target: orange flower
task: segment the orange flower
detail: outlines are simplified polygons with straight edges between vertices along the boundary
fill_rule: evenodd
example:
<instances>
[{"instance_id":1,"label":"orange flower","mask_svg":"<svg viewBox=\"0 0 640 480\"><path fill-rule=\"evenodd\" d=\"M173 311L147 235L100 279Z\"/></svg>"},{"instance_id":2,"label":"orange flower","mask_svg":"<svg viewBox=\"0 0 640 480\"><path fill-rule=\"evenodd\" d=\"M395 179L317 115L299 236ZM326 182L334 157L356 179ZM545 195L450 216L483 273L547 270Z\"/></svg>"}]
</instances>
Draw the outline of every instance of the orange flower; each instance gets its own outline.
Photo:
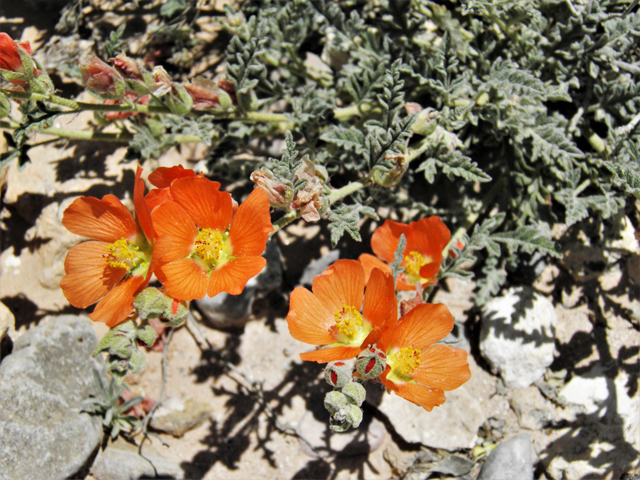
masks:
<instances>
[{"instance_id":1,"label":"orange flower","mask_svg":"<svg viewBox=\"0 0 640 480\"><path fill-rule=\"evenodd\" d=\"M385 329L378 343L378 348L387 355L387 365L380 378L387 389L429 411L435 406L443 404L445 400L444 391L449 391L459 387L467 381L471 375L465 350L435 343L446 337L452 330L454 323L453 318L447 307L442 304L421 304L416 306L399 320L395 329Z\"/></svg>"},{"instance_id":2,"label":"orange flower","mask_svg":"<svg viewBox=\"0 0 640 480\"><path fill-rule=\"evenodd\" d=\"M148 178L149 182L157 188L149 191L145 199L151 211L166 200L171 199L170 188L172 182L178 178L191 177L197 176L194 171L189 169L185 169L181 164L173 167L159 167L150 174ZM210 182L219 189L220 185L218 182Z\"/></svg>"},{"instance_id":3,"label":"orange flower","mask_svg":"<svg viewBox=\"0 0 640 480\"><path fill-rule=\"evenodd\" d=\"M255 189L234 215L231 194L220 192L218 183L199 176L190 176L176 179L170 182L170 198L153 209L152 218L162 244L158 255L162 260L155 272L164 285L166 294L180 300L188 300L216 295L222 291L235 295L241 294L248 280L260 272L267 262L261 255L265 248L268 235L273 229L270 219L270 209L266 193L259 189Z\"/></svg>"},{"instance_id":4,"label":"orange flower","mask_svg":"<svg viewBox=\"0 0 640 480\"><path fill-rule=\"evenodd\" d=\"M144 200L144 184L140 177L143 170L138 166L134 188L134 202L138 223L118 198L108 194L101 200L91 197L82 197L76 200L65 210L62 223L68 230L76 234L94 239L75 246L68 252L65 262L66 274L60 284L65 296L72 305L79 308L85 308L97 302L97 306L90 316L94 322L105 322L110 328L126 320L133 310L133 299L148 283L158 258L152 255L152 246L157 237L151 219L151 215Z\"/></svg>"},{"instance_id":5,"label":"orange flower","mask_svg":"<svg viewBox=\"0 0 640 480\"><path fill-rule=\"evenodd\" d=\"M320 363L354 358L365 348L376 343L386 323L395 323L397 316L397 308L393 278L378 269L374 269L365 287L365 272L360 263L354 260L338 260L322 274L315 277L312 286L313 293L303 287L298 287L291 293L289 310L287 321L290 333L296 339L309 344L323 346L327 344L328 348L301 354L301 359Z\"/></svg>"},{"instance_id":6,"label":"orange flower","mask_svg":"<svg viewBox=\"0 0 640 480\"><path fill-rule=\"evenodd\" d=\"M366 254L362 254L359 259L368 275L375 267L391 273L390 267L379 259L389 263L393 262L400 238L404 234L406 241L406 246L403 252L404 258L400 266L406 270L399 275L397 289L402 290L415 290L418 281L422 287L433 282L442 262L442 253L451 238L450 231L436 215L407 225L389 220L386 220L382 226L377 228L372 237L371 243L373 251L379 258Z\"/></svg>"}]
</instances>

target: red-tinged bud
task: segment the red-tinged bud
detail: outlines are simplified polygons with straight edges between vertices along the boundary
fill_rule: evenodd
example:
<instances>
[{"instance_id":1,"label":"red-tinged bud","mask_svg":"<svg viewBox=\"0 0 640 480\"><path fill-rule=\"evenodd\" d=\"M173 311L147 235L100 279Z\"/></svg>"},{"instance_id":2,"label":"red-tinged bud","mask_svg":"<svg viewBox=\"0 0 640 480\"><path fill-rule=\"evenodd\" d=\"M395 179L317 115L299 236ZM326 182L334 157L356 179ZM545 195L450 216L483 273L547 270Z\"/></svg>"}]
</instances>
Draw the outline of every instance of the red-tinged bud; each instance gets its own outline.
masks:
<instances>
[{"instance_id":1,"label":"red-tinged bud","mask_svg":"<svg viewBox=\"0 0 640 480\"><path fill-rule=\"evenodd\" d=\"M122 98L125 92L125 85L124 80L118 71L94 55L91 55L83 60L79 66L83 82L86 88L101 98L114 100Z\"/></svg>"},{"instance_id":2,"label":"red-tinged bud","mask_svg":"<svg viewBox=\"0 0 640 480\"><path fill-rule=\"evenodd\" d=\"M342 388L350 382L352 377L352 368L341 361L335 361L328 364L324 371L325 380L334 388Z\"/></svg>"},{"instance_id":3,"label":"red-tinged bud","mask_svg":"<svg viewBox=\"0 0 640 480\"><path fill-rule=\"evenodd\" d=\"M464 248L464 244L460 241L459 240L456 242L456 246L457 250L461 250ZM455 258L457 256L456 251L452 249L449 253L451 258Z\"/></svg>"},{"instance_id":4,"label":"red-tinged bud","mask_svg":"<svg viewBox=\"0 0 640 480\"><path fill-rule=\"evenodd\" d=\"M197 77L191 82L184 83L184 87L193 99L193 109L199 109L220 108L220 101L218 95L218 87L214 81L201 77Z\"/></svg>"},{"instance_id":5,"label":"red-tinged bud","mask_svg":"<svg viewBox=\"0 0 640 480\"><path fill-rule=\"evenodd\" d=\"M237 105L237 101L235 89L235 85L230 81L226 79L221 79L219 83L220 88L228 94L233 104L233 105Z\"/></svg>"},{"instance_id":6,"label":"red-tinged bud","mask_svg":"<svg viewBox=\"0 0 640 480\"><path fill-rule=\"evenodd\" d=\"M31 55L31 50L29 42L16 43L7 33L2 32L0 35L0 69L6 70L12 72L25 73L23 62L20 53L21 48L27 55Z\"/></svg>"},{"instance_id":7,"label":"red-tinged bud","mask_svg":"<svg viewBox=\"0 0 640 480\"><path fill-rule=\"evenodd\" d=\"M149 93L149 88L147 84L151 76L148 72L142 72L135 60L122 53L114 58L109 60L124 79L128 93L134 93L138 95L145 95Z\"/></svg>"},{"instance_id":8,"label":"red-tinged bud","mask_svg":"<svg viewBox=\"0 0 640 480\"><path fill-rule=\"evenodd\" d=\"M151 87L155 96L164 97L164 101L166 105L174 114L183 115L187 113L191 110L194 101L185 88L181 85L173 82L170 76L162 66L157 66L153 68L153 84Z\"/></svg>"},{"instance_id":9,"label":"red-tinged bud","mask_svg":"<svg viewBox=\"0 0 640 480\"><path fill-rule=\"evenodd\" d=\"M362 378L369 379L377 378L385 369L386 365L386 356L384 352L374 347L369 347L361 352L356 359L356 368L359 374Z\"/></svg>"}]
</instances>

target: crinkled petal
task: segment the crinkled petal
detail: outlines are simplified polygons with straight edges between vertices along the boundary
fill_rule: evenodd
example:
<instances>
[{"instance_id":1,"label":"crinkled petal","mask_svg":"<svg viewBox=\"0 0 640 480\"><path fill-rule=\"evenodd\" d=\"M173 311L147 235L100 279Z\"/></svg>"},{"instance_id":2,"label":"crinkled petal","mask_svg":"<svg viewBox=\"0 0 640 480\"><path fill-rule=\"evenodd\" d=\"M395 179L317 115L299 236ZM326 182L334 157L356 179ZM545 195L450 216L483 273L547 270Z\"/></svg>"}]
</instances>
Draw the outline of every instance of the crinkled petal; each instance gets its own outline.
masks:
<instances>
[{"instance_id":1,"label":"crinkled petal","mask_svg":"<svg viewBox=\"0 0 640 480\"><path fill-rule=\"evenodd\" d=\"M372 255L364 253L360 255L358 259L365 271L365 281L368 283L371 273L375 267L381 270L385 273L391 274L392 272L391 267L387 264L378 258Z\"/></svg>"},{"instance_id":2,"label":"crinkled petal","mask_svg":"<svg viewBox=\"0 0 640 480\"><path fill-rule=\"evenodd\" d=\"M125 321L134 311L133 302L136 296L147 284L145 277L134 275L126 279L113 289L99 302L94 310L89 316L94 322L100 322L105 323L110 329Z\"/></svg>"},{"instance_id":3,"label":"crinkled petal","mask_svg":"<svg viewBox=\"0 0 640 480\"><path fill-rule=\"evenodd\" d=\"M157 207L163 203L168 200L172 200L169 188L163 188L161 189L154 189L149 191L145 198L148 208L152 211Z\"/></svg>"},{"instance_id":4,"label":"crinkled petal","mask_svg":"<svg viewBox=\"0 0 640 480\"><path fill-rule=\"evenodd\" d=\"M162 263L156 267L155 274L165 287L165 290L168 295L179 300L186 300L200 299L205 296L209 279L208 273L195 261L189 258L183 258L167 263Z\"/></svg>"},{"instance_id":5,"label":"crinkled petal","mask_svg":"<svg viewBox=\"0 0 640 480\"><path fill-rule=\"evenodd\" d=\"M372 273L365 290L363 309L363 318L374 327L363 343L364 347L376 343L380 337L385 326L394 324L397 317L397 300L392 276L385 274L382 270L375 268Z\"/></svg>"},{"instance_id":6,"label":"crinkled petal","mask_svg":"<svg viewBox=\"0 0 640 480\"><path fill-rule=\"evenodd\" d=\"M359 347L337 346L339 347L332 347L313 351L300 354L300 358L305 361L314 361L320 363L325 363L338 360L348 360L357 357L362 349Z\"/></svg>"},{"instance_id":7,"label":"crinkled petal","mask_svg":"<svg viewBox=\"0 0 640 480\"><path fill-rule=\"evenodd\" d=\"M269 233L273 231L270 214L270 205L268 199L268 195L262 189L258 188L253 190L245 202L240 205L232 221L229 234L229 240L231 244L233 255L237 257L248 256L258 256L263 253Z\"/></svg>"},{"instance_id":8,"label":"crinkled petal","mask_svg":"<svg viewBox=\"0 0 640 480\"><path fill-rule=\"evenodd\" d=\"M459 387L470 379L471 375L467 359L467 352L459 348L455 348L445 345L438 344L421 351L420 358L420 366L412 373L412 378L425 386L449 391Z\"/></svg>"},{"instance_id":9,"label":"crinkled petal","mask_svg":"<svg viewBox=\"0 0 640 480\"><path fill-rule=\"evenodd\" d=\"M338 260L320 275L316 276L313 281L312 286L313 293L333 312L341 310L345 305L355 307L359 312L362 305L365 284L364 277L364 269L358 261L354 260Z\"/></svg>"},{"instance_id":10,"label":"crinkled petal","mask_svg":"<svg viewBox=\"0 0 640 480\"><path fill-rule=\"evenodd\" d=\"M131 214L121 202L114 195L106 195L102 200L92 197L82 197L77 199L65 210L62 223L68 230L75 234L109 243L113 243L122 238L131 239L140 233L136 222Z\"/></svg>"},{"instance_id":11,"label":"crinkled petal","mask_svg":"<svg viewBox=\"0 0 640 480\"><path fill-rule=\"evenodd\" d=\"M239 295L243 291L248 280L258 274L266 266L266 261L263 257L257 256L234 258L222 266L212 271L210 276L207 291L207 293L211 298L219 293L224 292L234 295Z\"/></svg>"},{"instance_id":12,"label":"crinkled petal","mask_svg":"<svg viewBox=\"0 0 640 480\"><path fill-rule=\"evenodd\" d=\"M454 319L447 307L443 304L432 304L426 303L417 306L410 310L408 314L400 319L391 343L391 347L401 348L410 346L416 349L422 350L427 348L446 337L452 331L454 324Z\"/></svg>"},{"instance_id":13,"label":"crinkled petal","mask_svg":"<svg viewBox=\"0 0 640 480\"><path fill-rule=\"evenodd\" d=\"M162 262L168 262L186 257L192 253L194 242L198 234L198 229L193 221L185 211L176 203L172 201L166 201L152 211L152 217L156 231L159 236L170 236L173 242L162 244Z\"/></svg>"},{"instance_id":14,"label":"crinkled petal","mask_svg":"<svg viewBox=\"0 0 640 480\"><path fill-rule=\"evenodd\" d=\"M201 228L224 231L229 227L233 214L232 199L229 193L219 191L219 184L203 177L188 177L175 179L171 185L171 196L187 213L192 220Z\"/></svg>"},{"instance_id":15,"label":"crinkled petal","mask_svg":"<svg viewBox=\"0 0 640 480\"><path fill-rule=\"evenodd\" d=\"M63 292L70 304L78 308L85 308L95 303L106 294L123 279L127 272L127 269L110 267L103 257L109 244L104 242L88 241L75 246L70 249L65 260L65 267L66 275L60 283Z\"/></svg>"},{"instance_id":16,"label":"crinkled petal","mask_svg":"<svg viewBox=\"0 0 640 480\"><path fill-rule=\"evenodd\" d=\"M388 263L393 263L401 234L404 234L407 241L409 241L409 233L411 229L408 225L387 219L383 225L377 228L372 237L371 244L373 252L380 258ZM405 247L405 252L408 250Z\"/></svg>"},{"instance_id":17,"label":"crinkled petal","mask_svg":"<svg viewBox=\"0 0 640 480\"><path fill-rule=\"evenodd\" d=\"M149 182L156 187L160 189L168 188L175 179L189 177L195 177L196 173L190 169L186 169L181 165L170 167L160 167L155 169L148 177ZM211 182L219 188L220 184L217 182Z\"/></svg>"},{"instance_id":18,"label":"crinkled petal","mask_svg":"<svg viewBox=\"0 0 640 480\"><path fill-rule=\"evenodd\" d=\"M298 340L313 345L327 345L335 342L335 336L329 331L335 324L334 312L325 305L311 292L303 287L297 287L292 292L290 298L290 309L286 319L291 335Z\"/></svg>"}]
</instances>

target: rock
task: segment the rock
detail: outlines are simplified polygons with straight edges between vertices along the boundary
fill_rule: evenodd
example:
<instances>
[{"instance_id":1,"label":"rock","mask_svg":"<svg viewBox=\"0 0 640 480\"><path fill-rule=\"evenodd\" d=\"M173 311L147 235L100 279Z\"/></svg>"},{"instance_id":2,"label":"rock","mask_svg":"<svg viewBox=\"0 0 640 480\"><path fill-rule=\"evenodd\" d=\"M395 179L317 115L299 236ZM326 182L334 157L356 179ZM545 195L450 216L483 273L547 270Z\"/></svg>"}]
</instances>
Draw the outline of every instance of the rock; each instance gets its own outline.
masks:
<instances>
[{"instance_id":1,"label":"rock","mask_svg":"<svg viewBox=\"0 0 640 480\"><path fill-rule=\"evenodd\" d=\"M165 458L147 444L143 445L142 453L143 457L139 455L137 446L119 438L114 442L109 444L107 448L97 456L91 468L91 475L98 480L137 480L143 478L170 478L176 480L183 480L185 473L177 461Z\"/></svg>"},{"instance_id":2,"label":"rock","mask_svg":"<svg viewBox=\"0 0 640 480\"><path fill-rule=\"evenodd\" d=\"M465 458L458 455L449 455L435 465L430 471L433 473L440 473L454 476L455 477L460 477L469 473L473 467L474 463Z\"/></svg>"},{"instance_id":3,"label":"rock","mask_svg":"<svg viewBox=\"0 0 640 480\"><path fill-rule=\"evenodd\" d=\"M312 457L324 457L332 455L345 457L362 455L373 452L382 445L385 434L385 427L380 421L371 417L365 418L359 427L343 433L332 432L329 427L329 413L325 410L326 422L320 422L311 411L306 411L303 415L296 429L296 433L301 437L300 444L303 452ZM310 449L311 444L314 450Z\"/></svg>"},{"instance_id":4,"label":"rock","mask_svg":"<svg viewBox=\"0 0 640 480\"><path fill-rule=\"evenodd\" d=\"M478 480L533 480L533 466L531 458L531 439L528 433L521 433L504 442L499 445L490 453L481 469Z\"/></svg>"},{"instance_id":5,"label":"rock","mask_svg":"<svg viewBox=\"0 0 640 480\"><path fill-rule=\"evenodd\" d=\"M485 306L480 336L480 352L490 365L493 372L501 376L507 387L525 388L541 378L554 359L554 341L557 317L552 303L529 287L516 287L508 290L504 296L493 299Z\"/></svg>"},{"instance_id":6,"label":"rock","mask_svg":"<svg viewBox=\"0 0 640 480\"><path fill-rule=\"evenodd\" d=\"M2 439L0 446L0 479L66 479L78 473L96 449L103 437L101 419L81 412L82 402L91 394L98 395L91 370L100 368L99 363L90 356L98 342L90 321L80 316L64 315L54 318L44 325L33 328L15 341L13 353L4 359L0 367L0 435Z\"/></svg>"},{"instance_id":7,"label":"rock","mask_svg":"<svg viewBox=\"0 0 640 480\"><path fill-rule=\"evenodd\" d=\"M308 264L306 268L304 269L299 282L300 285L311 286L314 278L323 272L337 260L340 258L340 251L336 249L331 251L326 255Z\"/></svg>"},{"instance_id":8,"label":"rock","mask_svg":"<svg viewBox=\"0 0 640 480\"><path fill-rule=\"evenodd\" d=\"M202 424L209 418L212 413L212 409L209 404L190 399L185 399L173 397L164 401L160 407L155 412L150 423L151 427L157 430L168 433L176 437L181 437L188 431Z\"/></svg>"},{"instance_id":9,"label":"rock","mask_svg":"<svg viewBox=\"0 0 640 480\"><path fill-rule=\"evenodd\" d=\"M455 390L446 393L446 402L441 406L434 408L432 412L427 412L422 408L394 394L384 394L378 409L385 414L396 431L406 441L412 443L421 443L429 447L445 449L451 451L471 448L475 445L478 429L485 422L486 418L478 401L464 385Z\"/></svg>"},{"instance_id":10,"label":"rock","mask_svg":"<svg viewBox=\"0 0 640 480\"><path fill-rule=\"evenodd\" d=\"M15 319L13 313L0 301L0 360L7 354L10 352L11 338L15 331Z\"/></svg>"},{"instance_id":11,"label":"rock","mask_svg":"<svg viewBox=\"0 0 640 480\"><path fill-rule=\"evenodd\" d=\"M531 386L523 389L514 389L509 392L510 403L518 418L518 422L521 428L536 431L542 430L552 421L556 419L555 406L541 394L539 389L535 386Z\"/></svg>"},{"instance_id":12,"label":"rock","mask_svg":"<svg viewBox=\"0 0 640 480\"><path fill-rule=\"evenodd\" d=\"M580 376L573 377L559 393L559 397L567 403L572 405L577 408L580 413L594 413L600 408L600 404L609 398L608 380L602 373L599 375L595 375L589 378Z\"/></svg>"},{"instance_id":13,"label":"rock","mask_svg":"<svg viewBox=\"0 0 640 480\"><path fill-rule=\"evenodd\" d=\"M248 281L242 293L238 295L230 295L224 292L212 297L206 297L194 301L205 318L217 328L229 328L242 326L247 323L255 295L259 291L267 292L278 288L282 282L282 264L279 248L275 242L268 242L263 256L268 260L265 268L255 277Z\"/></svg>"}]
</instances>

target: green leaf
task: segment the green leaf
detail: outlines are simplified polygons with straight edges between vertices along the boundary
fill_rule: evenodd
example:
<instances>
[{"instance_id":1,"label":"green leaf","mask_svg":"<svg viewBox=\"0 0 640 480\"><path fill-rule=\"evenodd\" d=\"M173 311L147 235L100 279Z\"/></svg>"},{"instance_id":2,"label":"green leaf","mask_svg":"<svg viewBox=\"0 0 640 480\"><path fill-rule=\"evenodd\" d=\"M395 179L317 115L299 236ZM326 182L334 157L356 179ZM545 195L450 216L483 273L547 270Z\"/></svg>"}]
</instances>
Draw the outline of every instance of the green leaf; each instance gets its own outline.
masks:
<instances>
[{"instance_id":1,"label":"green leaf","mask_svg":"<svg viewBox=\"0 0 640 480\"><path fill-rule=\"evenodd\" d=\"M342 236L346 231L355 240L359 242L361 241L358 224L361 218L361 214L377 220L379 218L374 209L370 207L358 204L348 205L342 205L330 212L328 218L330 222L329 228L331 233L331 238L332 246L335 247Z\"/></svg>"},{"instance_id":2,"label":"green leaf","mask_svg":"<svg viewBox=\"0 0 640 480\"><path fill-rule=\"evenodd\" d=\"M186 5L185 0L166 0L163 4L160 10L160 15L165 17L169 17L173 16L177 12L186 9Z\"/></svg>"},{"instance_id":3,"label":"green leaf","mask_svg":"<svg viewBox=\"0 0 640 480\"><path fill-rule=\"evenodd\" d=\"M604 165L613 175L616 186L622 189L627 193L634 195L636 198L640 198L640 169L631 167L631 163L629 166L624 166L605 160Z\"/></svg>"},{"instance_id":4,"label":"green leaf","mask_svg":"<svg viewBox=\"0 0 640 480\"><path fill-rule=\"evenodd\" d=\"M550 255L556 258L562 258L562 254L557 250L554 242L549 238L540 234L535 227L528 226L524 226L513 231L503 232L499 232L491 234L491 240L505 244L507 247L513 251L521 250L527 253L532 253L536 251L541 253Z\"/></svg>"},{"instance_id":5,"label":"green leaf","mask_svg":"<svg viewBox=\"0 0 640 480\"><path fill-rule=\"evenodd\" d=\"M348 151L352 151L358 154L363 154L364 136L361 131L355 128L348 128L340 126L333 126L330 130L321 135L320 139L327 142L338 146Z\"/></svg>"},{"instance_id":6,"label":"green leaf","mask_svg":"<svg viewBox=\"0 0 640 480\"><path fill-rule=\"evenodd\" d=\"M475 162L457 150L442 155L438 158L432 157L422 162L416 171L424 171L425 178L429 183L433 183L438 166L448 178L460 177L467 181L474 182L487 182L492 180L490 176L480 169Z\"/></svg>"}]
</instances>

